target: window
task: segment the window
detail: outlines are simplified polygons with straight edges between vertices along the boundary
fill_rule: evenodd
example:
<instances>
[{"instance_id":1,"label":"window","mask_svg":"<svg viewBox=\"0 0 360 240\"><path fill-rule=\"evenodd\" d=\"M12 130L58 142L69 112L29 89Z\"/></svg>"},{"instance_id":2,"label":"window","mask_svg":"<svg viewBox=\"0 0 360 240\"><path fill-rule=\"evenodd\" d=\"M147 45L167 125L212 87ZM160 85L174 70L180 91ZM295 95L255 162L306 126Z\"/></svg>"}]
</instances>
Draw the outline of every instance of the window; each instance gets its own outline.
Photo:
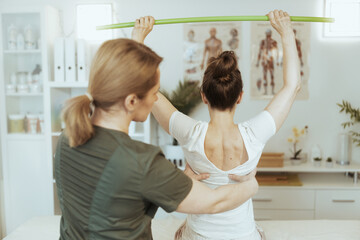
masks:
<instances>
[{"instance_id":1,"label":"window","mask_svg":"<svg viewBox=\"0 0 360 240\"><path fill-rule=\"evenodd\" d=\"M360 37L360 0L326 0L325 13L326 17L336 18L334 23L327 23L323 26L325 26L324 36L327 37Z\"/></svg>"},{"instance_id":2,"label":"window","mask_svg":"<svg viewBox=\"0 0 360 240\"><path fill-rule=\"evenodd\" d=\"M113 30L96 30L96 26L112 24L112 4L82 4L77 6L76 12L77 22L77 37L80 39L84 39L88 41L98 42L107 40L113 37Z\"/></svg>"}]
</instances>

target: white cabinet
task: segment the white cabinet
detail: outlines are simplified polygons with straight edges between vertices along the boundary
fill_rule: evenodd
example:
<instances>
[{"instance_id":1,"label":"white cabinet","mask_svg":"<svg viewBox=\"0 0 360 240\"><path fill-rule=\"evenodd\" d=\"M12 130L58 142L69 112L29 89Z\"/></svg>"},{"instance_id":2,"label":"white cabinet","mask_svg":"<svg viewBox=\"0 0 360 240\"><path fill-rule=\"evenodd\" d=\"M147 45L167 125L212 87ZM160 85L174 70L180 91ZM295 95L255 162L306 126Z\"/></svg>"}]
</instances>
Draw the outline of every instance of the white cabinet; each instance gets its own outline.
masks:
<instances>
[{"instance_id":1,"label":"white cabinet","mask_svg":"<svg viewBox=\"0 0 360 240\"><path fill-rule=\"evenodd\" d=\"M258 172L297 172L303 186L260 186L258 193L253 198L254 214L256 220L296 220L319 219L360 219L360 183L347 175L346 173L356 173L360 172L360 164L353 163L348 166L343 166L335 165L330 168L324 167L313 167L310 163L297 166L291 166L287 162L283 168L258 168Z\"/></svg>"},{"instance_id":2,"label":"white cabinet","mask_svg":"<svg viewBox=\"0 0 360 240\"><path fill-rule=\"evenodd\" d=\"M313 190L293 189L261 189L253 198L253 204L254 208L261 209L303 209L314 210L314 198L315 194Z\"/></svg>"},{"instance_id":3,"label":"white cabinet","mask_svg":"<svg viewBox=\"0 0 360 240\"><path fill-rule=\"evenodd\" d=\"M0 16L1 37L0 42L0 121L2 167L4 182L4 210L5 234L9 233L23 222L35 216L49 215L53 213L52 165L48 157L46 137L48 124L44 117L48 114L44 106L46 99L44 91L44 84L50 77L49 65L51 61L51 56L48 51L59 30L58 11L52 7L36 8L24 8L20 6L15 9L1 9Z\"/></svg>"},{"instance_id":4,"label":"white cabinet","mask_svg":"<svg viewBox=\"0 0 360 240\"><path fill-rule=\"evenodd\" d=\"M316 210L315 215L316 219L360 219L360 190L317 190L316 193Z\"/></svg>"}]
</instances>

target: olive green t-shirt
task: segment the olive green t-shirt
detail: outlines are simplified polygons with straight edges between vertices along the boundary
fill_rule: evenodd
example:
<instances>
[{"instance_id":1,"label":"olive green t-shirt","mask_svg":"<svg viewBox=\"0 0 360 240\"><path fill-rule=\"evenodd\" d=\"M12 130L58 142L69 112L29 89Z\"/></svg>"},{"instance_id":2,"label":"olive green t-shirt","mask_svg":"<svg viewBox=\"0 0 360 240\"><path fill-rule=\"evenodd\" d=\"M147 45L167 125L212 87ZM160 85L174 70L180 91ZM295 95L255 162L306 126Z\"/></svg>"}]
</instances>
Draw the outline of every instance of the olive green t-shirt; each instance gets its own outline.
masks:
<instances>
[{"instance_id":1,"label":"olive green t-shirt","mask_svg":"<svg viewBox=\"0 0 360 240\"><path fill-rule=\"evenodd\" d=\"M159 206L168 212L174 211L191 190L192 181L171 163L167 161L161 152L160 148L133 140L125 133L95 126L95 136L86 143L76 148L70 148L66 137L61 135L57 147L55 159L55 175L62 216L60 226L60 240L70 240L93 239L99 240L122 239L130 240L135 239L152 239L151 228L151 221Z\"/></svg>"}]
</instances>

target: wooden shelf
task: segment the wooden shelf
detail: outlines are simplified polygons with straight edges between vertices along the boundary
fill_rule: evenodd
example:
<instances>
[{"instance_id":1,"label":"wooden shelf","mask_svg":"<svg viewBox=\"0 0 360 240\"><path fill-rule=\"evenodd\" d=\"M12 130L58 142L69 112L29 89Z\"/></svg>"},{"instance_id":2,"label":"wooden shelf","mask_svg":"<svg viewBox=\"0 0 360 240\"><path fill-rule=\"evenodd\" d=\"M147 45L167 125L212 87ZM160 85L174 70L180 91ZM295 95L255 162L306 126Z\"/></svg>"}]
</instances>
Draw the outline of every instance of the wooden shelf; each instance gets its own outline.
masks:
<instances>
[{"instance_id":1,"label":"wooden shelf","mask_svg":"<svg viewBox=\"0 0 360 240\"><path fill-rule=\"evenodd\" d=\"M37 53L41 53L41 50L39 49L34 49L30 50L4 50L4 54L28 54Z\"/></svg>"},{"instance_id":2,"label":"wooden shelf","mask_svg":"<svg viewBox=\"0 0 360 240\"><path fill-rule=\"evenodd\" d=\"M49 82L49 86L52 88L87 88L88 86L88 82Z\"/></svg>"},{"instance_id":3,"label":"wooden shelf","mask_svg":"<svg viewBox=\"0 0 360 240\"><path fill-rule=\"evenodd\" d=\"M258 173L259 172L300 172L307 173L305 172L314 173L331 173L352 172L360 172L360 164L358 163L351 163L350 165L346 165L342 166L335 163L334 162L333 167L327 167L325 163L325 161L323 161L319 167L315 167L312 162L303 163L299 165L291 165L290 161L284 161L284 167L268 168L257 168Z\"/></svg>"},{"instance_id":4,"label":"wooden shelf","mask_svg":"<svg viewBox=\"0 0 360 240\"><path fill-rule=\"evenodd\" d=\"M44 134L34 134L18 133L10 133L8 134L7 135L7 139L10 140L44 140L45 138Z\"/></svg>"},{"instance_id":5,"label":"wooden shelf","mask_svg":"<svg viewBox=\"0 0 360 240\"><path fill-rule=\"evenodd\" d=\"M28 92L30 93L7 93L6 96L11 97L31 97L38 96L36 97L42 96L43 96L43 95L42 91L41 93L32 93Z\"/></svg>"},{"instance_id":6,"label":"wooden shelf","mask_svg":"<svg viewBox=\"0 0 360 240\"><path fill-rule=\"evenodd\" d=\"M279 188L283 189L288 188L295 189L293 188L310 189L330 189L328 190L335 189L343 189L360 190L360 183L355 183L353 178L340 173L319 174L309 173L299 173L298 175L300 180L303 185L301 186L260 186L260 188Z\"/></svg>"},{"instance_id":7,"label":"wooden shelf","mask_svg":"<svg viewBox=\"0 0 360 240\"><path fill-rule=\"evenodd\" d=\"M128 135L131 137L144 137L145 136L144 133L132 133Z\"/></svg>"}]
</instances>

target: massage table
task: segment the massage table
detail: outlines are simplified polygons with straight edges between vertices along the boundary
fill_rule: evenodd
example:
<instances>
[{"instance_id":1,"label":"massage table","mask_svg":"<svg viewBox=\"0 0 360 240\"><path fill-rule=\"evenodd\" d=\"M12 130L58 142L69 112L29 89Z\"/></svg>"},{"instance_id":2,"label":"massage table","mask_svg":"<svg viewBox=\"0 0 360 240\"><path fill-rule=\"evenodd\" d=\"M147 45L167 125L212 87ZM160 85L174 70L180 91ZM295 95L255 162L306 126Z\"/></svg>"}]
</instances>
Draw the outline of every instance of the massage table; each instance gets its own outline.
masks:
<instances>
[{"instance_id":1,"label":"massage table","mask_svg":"<svg viewBox=\"0 0 360 240\"><path fill-rule=\"evenodd\" d=\"M267 240L360 240L360 220L310 220L272 221L258 221L257 223L262 227L266 234ZM23 224L3 239L4 240L59 240L59 230L60 216L45 216L31 219ZM170 215L166 218L162 219L154 219L152 222L152 230L154 240L172 240L175 232L184 220Z\"/></svg>"}]
</instances>

